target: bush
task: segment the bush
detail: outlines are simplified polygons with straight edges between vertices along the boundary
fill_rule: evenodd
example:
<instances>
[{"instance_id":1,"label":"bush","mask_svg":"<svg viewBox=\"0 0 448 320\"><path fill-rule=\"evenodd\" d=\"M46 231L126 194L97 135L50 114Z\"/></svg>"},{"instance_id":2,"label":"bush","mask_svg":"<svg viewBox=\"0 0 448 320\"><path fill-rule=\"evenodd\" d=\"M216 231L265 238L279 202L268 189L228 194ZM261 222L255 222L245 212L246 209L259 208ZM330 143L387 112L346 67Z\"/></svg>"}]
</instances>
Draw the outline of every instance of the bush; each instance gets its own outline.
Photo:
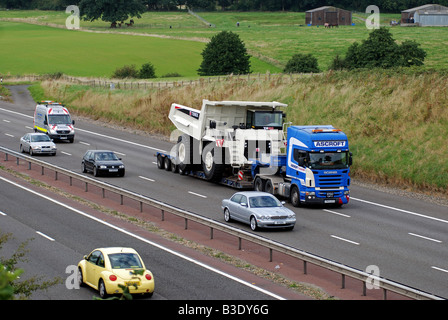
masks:
<instances>
[{"instance_id":1,"label":"bush","mask_svg":"<svg viewBox=\"0 0 448 320\"><path fill-rule=\"evenodd\" d=\"M202 53L203 59L197 74L206 76L211 75L243 74L246 74L250 72L250 63L248 54L244 44L240 39L238 35L232 32L226 31L222 31L211 38L211 41L207 44Z\"/></svg>"},{"instance_id":2,"label":"bush","mask_svg":"<svg viewBox=\"0 0 448 320\"><path fill-rule=\"evenodd\" d=\"M317 59L311 54L294 54L290 60L288 61L284 70L285 73L316 73L320 72L318 65Z\"/></svg>"},{"instance_id":3,"label":"bush","mask_svg":"<svg viewBox=\"0 0 448 320\"><path fill-rule=\"evenodd\" d=\"M156 78L154 66L150 63L145 63L147 64L143 64L139 72L139 78L143 79Z\"/></svg>"},{"instance_id":4,"label":"bush","mask_svg":"<svg viewBox=\"0 0 448 320\"><path fill-rule=\"evenodd\" d=\"M136 68L135 65L126 65L120 68L117 68L112 76L112 78L117 78L121 79L128 78L137 78L139 77L139 73Z\"/></svg>"}]
</instances>

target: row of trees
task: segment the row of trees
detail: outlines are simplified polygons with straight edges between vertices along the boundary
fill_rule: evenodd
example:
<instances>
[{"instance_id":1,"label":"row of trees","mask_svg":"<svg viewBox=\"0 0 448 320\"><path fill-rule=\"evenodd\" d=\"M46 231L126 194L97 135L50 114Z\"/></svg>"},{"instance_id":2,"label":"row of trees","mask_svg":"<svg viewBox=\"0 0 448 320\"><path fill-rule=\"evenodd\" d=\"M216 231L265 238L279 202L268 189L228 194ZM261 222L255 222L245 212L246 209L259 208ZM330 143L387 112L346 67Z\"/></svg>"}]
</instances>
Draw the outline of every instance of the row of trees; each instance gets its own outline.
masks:
<instances>
[{"instance_id":1,"label":"row of trees","mask_svg":"<svg viewBox=\"0 0 448 320\"><path fill-rule=\"evenodd\" d=\"M350 10L364 12L368 5L372 4L370 0L359 0L355 1L349 0L132 0L128 1L112 0L98 0L94 1L101 4L128 3L138 6L143 6L145 10L176 10L185 5L194 10L230 10L253 11L304 11L322 6L334 6ZM0 7L11 9L31 9L54 10L63 10L69 5L78 5L84 0L0 0ZM380 8L381 12L391 12L398 13L403 10L422 5L427 4L428 0L378 0L374 3ZM448 0L440 0L436 3L443 5L448 6Z\"/></svg>"},{"instance_id":2,"label":"row of trees","mask_svg":"<svg viewBox=\"0 0 448 320\"><path fill-rule=\"evenodd\" d=\"M423 65L426 53L416 41L404 40L401 44L397 44L388 28L381 28L375 30L370 33L368 39L364 40L360 43L356 42L351 45L348 49L345 57L336 56L331 64L330 69L334 70L349 69L347 70L362 68L370 69L375 68L386 68L419 66ZM247 53L245 46L237 34L228 31L224 31L214 36L204 49L202 53L203 60L198 71L199 75L210 75L245 74L250 73L250 57ZM287 63L284 69L284 73L317 73L321 71L318 66L318 60L311 54L294 54Z\"/></svg>"}]
</instances>

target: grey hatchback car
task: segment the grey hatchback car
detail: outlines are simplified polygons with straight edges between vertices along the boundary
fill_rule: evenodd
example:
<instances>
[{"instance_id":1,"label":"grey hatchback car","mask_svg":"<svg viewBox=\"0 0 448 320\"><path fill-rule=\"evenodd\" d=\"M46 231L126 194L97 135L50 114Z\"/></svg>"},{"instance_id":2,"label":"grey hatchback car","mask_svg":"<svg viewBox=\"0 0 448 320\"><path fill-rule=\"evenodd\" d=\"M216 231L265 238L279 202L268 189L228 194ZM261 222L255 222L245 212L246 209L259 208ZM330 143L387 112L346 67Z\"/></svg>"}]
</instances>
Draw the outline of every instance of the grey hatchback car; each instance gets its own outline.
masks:
<instances>
[{"instance_id":1,"label":"grey hatchback car","mask_svg":"<svg viewBox=\"0 0 448 320\"><path fill-rule=\"evenodd\" d=\"M57 149L56 145L53 141L47 134L41 133L26 133L20 140L20 146L19 148L20 152L28 152L31 156L35 154L45 154L56 155Z\"/></svg>"},{"instance_id":2,"label":"grey hatchback car","mask_svg":"<svg viewBox=\"0 0 448 320\"><path fill-rule=\"evenodd\" d=\"M230 199L224 199L222 202L222 207L225 221L237 220L238 221L249 224L253 232L259 228L283 228L291 230L294 228L296 221L296 217L294 212L284 206L277 198L270 194L265 192L252 191L236 192Z\"/></svg>"}]
</instances>

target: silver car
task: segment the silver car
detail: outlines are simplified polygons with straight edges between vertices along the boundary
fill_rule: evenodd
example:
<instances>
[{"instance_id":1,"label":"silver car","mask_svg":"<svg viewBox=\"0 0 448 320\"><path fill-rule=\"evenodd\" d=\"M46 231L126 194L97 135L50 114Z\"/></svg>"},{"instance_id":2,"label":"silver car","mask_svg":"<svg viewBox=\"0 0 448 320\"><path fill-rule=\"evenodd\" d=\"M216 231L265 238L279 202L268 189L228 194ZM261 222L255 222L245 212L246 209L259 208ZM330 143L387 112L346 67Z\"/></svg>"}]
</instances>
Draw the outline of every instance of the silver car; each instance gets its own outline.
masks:
<instances>
[{"instance_id":1,"label":"silver car","mask_svg":"<svg viewBox=\"0 0 448 320\"><path fill-rule=\"evenodd\" d=\"M49 136L43 133L26 133L20 140L20 152L27 152L31 155L38 154L47 154L56 155L57 149L55 144Z\"/></svg>"},{"instance_id":2,"label":"silver car","mask_svg":"<svg viewBox=\"0 0 448 320\"><path fill-rule=\"evenodd\" d=\"M259 228L283 228L291 230L294 228L296 221L295 213L282 205L284 204L271 194L265 192L251 191L246 191L244 192L237 192L229 199L224 199L222 202L222 207L224 214L224 218L227 222L234 220L249 224L253 232Z\"/></svg>"}]
</instances>

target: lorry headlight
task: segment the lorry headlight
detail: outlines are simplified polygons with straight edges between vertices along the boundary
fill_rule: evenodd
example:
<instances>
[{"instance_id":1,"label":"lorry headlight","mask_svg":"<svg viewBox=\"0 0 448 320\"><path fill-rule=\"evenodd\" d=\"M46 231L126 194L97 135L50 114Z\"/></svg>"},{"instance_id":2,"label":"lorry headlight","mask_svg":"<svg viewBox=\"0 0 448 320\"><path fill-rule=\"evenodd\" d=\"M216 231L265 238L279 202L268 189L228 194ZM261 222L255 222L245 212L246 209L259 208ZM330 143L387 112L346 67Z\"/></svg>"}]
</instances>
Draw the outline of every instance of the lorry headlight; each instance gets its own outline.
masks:
<instances>
[{"instance_id":1,"label":"lorry headlight","mask_svg":"<svg viewBox=\"0 0 448 320\"><path fill-rule=\"evenodd\" d=\"M350 193L350 191L348 190L346 191L344 191L344 195L349 195Z\"/></svg>"},{"instance_id":2,"label":"lorry headlight","mask_svg":"<svg viewBox=\"0 0 448 320\"><path fill-rule=\"evenodd\" d=\"M313 196L315 195L315 192L306 192L306 195Z\"/></svg>"}]
</instances>

